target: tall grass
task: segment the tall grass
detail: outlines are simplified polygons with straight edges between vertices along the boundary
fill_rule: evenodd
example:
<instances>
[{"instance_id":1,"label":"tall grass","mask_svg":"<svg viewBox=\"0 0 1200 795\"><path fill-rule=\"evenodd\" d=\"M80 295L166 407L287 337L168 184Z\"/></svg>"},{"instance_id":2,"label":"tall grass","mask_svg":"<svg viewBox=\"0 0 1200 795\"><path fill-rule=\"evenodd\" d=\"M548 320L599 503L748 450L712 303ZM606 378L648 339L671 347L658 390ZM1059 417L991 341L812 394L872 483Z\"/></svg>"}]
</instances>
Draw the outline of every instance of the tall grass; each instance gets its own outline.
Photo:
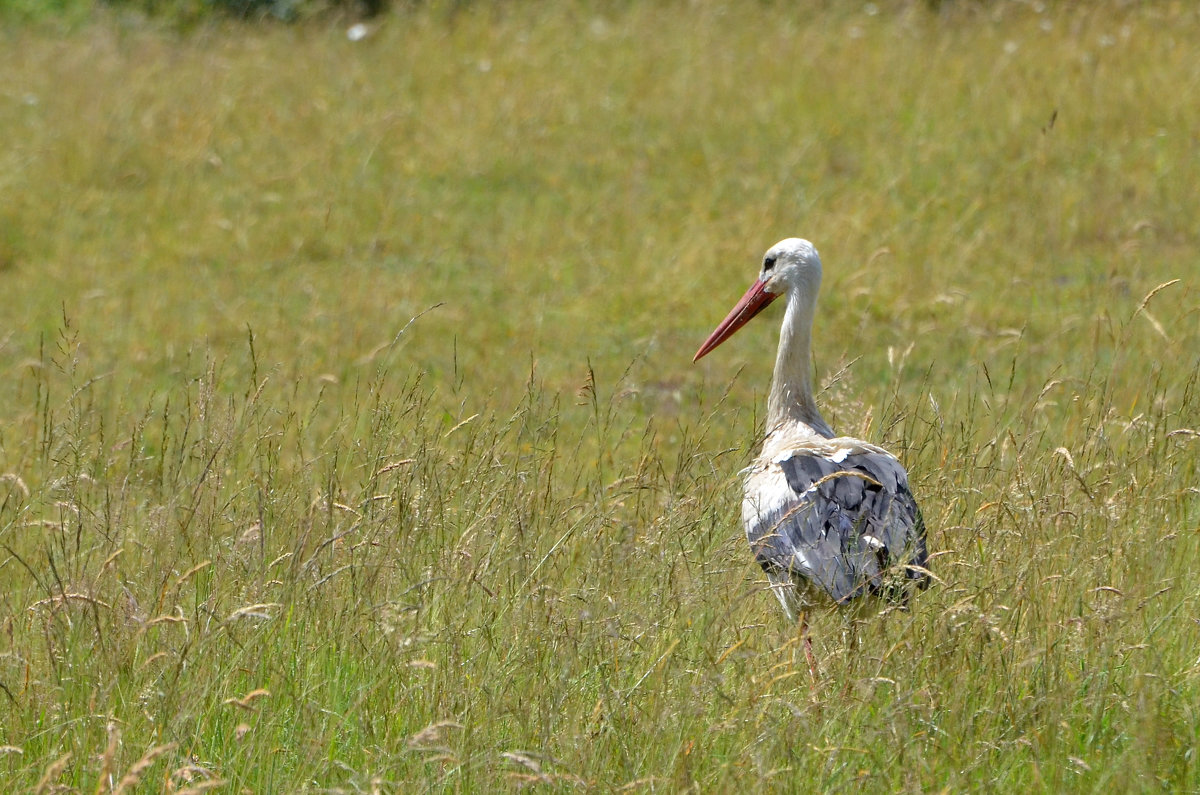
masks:
<instances>
[{"instance_id":1,"label":"tall grass","mask_svg":"<svg viewBox=\"0 0 1200 795\"><path fill-rule=\"evenodd\" d=\"M1195 266L1200 65L1191 55L1200 15L1173 4L1054 6L821 8L568 4L555 7L430 8L388 18L360 43L335 30L211 27L181 37L114 18L63 35L16 27L0 32L0 279L9 297L0 309L0 780L11 790L485 791L528 786L603 791L943 790L1124 791L1198 789L1199 342ZM828 271L816 329L821 404L837 429L889 445L904 458L928 522L938 583L906 611L816 617L822 677L816 684L744 545L738 471L753 453L776 330L764 322L694 368L690 353L750 279L761 249L790 233L814 239Z\"/></svg>"}]
</instances>

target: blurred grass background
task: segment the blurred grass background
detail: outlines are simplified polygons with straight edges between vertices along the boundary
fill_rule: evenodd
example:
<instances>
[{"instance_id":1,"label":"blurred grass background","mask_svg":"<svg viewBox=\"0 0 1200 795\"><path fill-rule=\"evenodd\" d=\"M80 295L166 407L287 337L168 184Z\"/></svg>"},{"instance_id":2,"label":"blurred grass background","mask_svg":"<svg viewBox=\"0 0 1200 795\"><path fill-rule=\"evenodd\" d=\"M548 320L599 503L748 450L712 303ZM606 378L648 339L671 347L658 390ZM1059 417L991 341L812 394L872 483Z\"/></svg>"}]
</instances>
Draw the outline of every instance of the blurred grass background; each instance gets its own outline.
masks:
<instances>
[{"instance_id":1,"label":"blurred grass background","mask_svg":"<svg viewBox=\"0 0 1200 795\"><path fill-rule=\"evenodd\" d=\"M121 6L5 25L0 42L0 470L0 776L19 788L297 791L486 790L521 786L646 791L1017 789L1095 791L1197 788L1197 429L1200 62L1194 56L1200 13L1188 3L746 3L579 3L432 5L393 9L353 42L336 16L293 27L135 17ZM813 239L827 266L816 331L819 398L836 429L890 445L906 463L929 523L939 585L907 612L865 621L852 651L843 617L823 616L816 628L825 677L814 686L740 536L738 470L752 456L776 338L772 319L694 367L690 355L753 277L763 249L790 234Z\"/></svg>"}]
</instances>

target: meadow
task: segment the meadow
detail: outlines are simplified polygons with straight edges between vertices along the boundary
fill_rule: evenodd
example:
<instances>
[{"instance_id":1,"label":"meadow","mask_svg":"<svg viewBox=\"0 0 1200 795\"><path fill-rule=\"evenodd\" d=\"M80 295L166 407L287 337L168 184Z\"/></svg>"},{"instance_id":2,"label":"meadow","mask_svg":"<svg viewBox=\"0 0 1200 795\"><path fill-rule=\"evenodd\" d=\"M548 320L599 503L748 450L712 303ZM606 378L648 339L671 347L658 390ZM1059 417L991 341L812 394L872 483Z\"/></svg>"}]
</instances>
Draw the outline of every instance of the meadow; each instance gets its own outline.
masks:
<instances>
[{"instance_id":1,"label":"meadow","mask_svg":"<svg viewBox=\"0 0 1200 795\"><path fill-rule=\"evenodd\" d=\"M294 26L205 23L186 30L112 10L69 24L32 19L0 28L0 634L0 790L41 792L806 792L1200 792L1200 156L1200 10L1184 2L1021 3L604 3L568 3L438 4L394 9L357 42L330 19ZM762 251L787 235L813 239L826 265L815 331L818 400L834 428L889 446L903 459L926 519L937 582L906 610L813 616L818 681L748 551L739 521L740 469L754 456L777 337L777 308L695 366L691 354L755 276Z\"/></svg>"}]
</instances>

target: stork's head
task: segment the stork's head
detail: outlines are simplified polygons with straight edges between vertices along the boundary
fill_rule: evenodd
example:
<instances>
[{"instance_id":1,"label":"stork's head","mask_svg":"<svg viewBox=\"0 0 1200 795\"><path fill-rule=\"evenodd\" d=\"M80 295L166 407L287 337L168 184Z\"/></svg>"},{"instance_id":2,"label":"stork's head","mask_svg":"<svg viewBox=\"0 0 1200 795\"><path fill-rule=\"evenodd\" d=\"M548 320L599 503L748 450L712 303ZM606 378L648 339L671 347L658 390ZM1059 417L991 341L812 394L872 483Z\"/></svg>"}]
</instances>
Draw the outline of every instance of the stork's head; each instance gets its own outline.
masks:
<instances>
[{"instance_id":1,"label":"stork's head","mask_svg":"<svg viewBox=\"0 0 1200 795\"><path fill-rule=\"evenodd\" d=\"M815 248L809 241L799 238L788 238L774 245L764 254L760 275L735 306L697 351L693 361L697 361L727 339L780 295L791 293L804 297L809 302L814 301L821 282L821 261Z\"/></svg>"}]
</instances>

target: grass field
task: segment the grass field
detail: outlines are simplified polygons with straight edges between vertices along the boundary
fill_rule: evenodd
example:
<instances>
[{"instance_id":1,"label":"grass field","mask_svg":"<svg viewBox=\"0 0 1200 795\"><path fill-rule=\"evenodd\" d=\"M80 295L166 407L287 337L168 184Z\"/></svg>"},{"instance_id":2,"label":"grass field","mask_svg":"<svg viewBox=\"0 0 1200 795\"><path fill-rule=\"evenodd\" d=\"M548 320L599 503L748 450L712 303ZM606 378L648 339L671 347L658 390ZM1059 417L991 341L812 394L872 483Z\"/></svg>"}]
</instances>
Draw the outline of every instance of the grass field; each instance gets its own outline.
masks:
<instances>
[{"instance_id":1,"label":"grass field","mask_svg":"<svg viewBox=\"0 0 1200 795\"><path fill-rule=\"evenodd\" d=\"M1200 57L1200 10L1181 2L945 5L939 14L922 3L575 3L423 8L386 17L363 42L349 42L340 26L161 28L112 13L69 28L31 22L0 29L0 579L0 790L49 792L544 791L1200 792ZM814 617L822 677L816 684L741 535L739 470L754 453L776 338L777 311L693 367L690 356L754 276L763 249L791 234L813 239L826 264L815 337L820 401L834 428L891 446L906 464L929 526L938 583L903 613Z\"/></svg>"}]
</instances>

